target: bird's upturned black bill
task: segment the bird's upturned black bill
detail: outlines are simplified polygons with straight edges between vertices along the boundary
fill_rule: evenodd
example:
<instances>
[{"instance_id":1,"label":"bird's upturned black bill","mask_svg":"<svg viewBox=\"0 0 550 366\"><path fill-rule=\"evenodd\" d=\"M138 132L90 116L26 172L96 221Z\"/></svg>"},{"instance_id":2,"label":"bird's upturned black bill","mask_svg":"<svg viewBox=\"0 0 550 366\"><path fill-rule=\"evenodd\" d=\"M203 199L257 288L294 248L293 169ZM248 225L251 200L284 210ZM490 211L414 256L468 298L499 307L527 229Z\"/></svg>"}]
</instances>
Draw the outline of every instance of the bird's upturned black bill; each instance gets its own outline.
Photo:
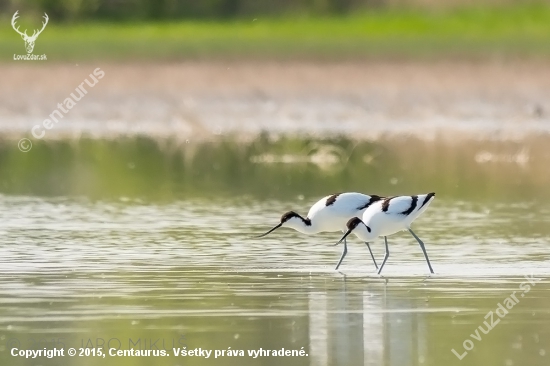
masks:
<instances>
[{"instance_id":1,"label":"bird's upturned black bill","mask_svg":"<svg viewBox=\"0 0 550 366\"><path fill-rule=\"evenodd\" d=\"M256 238L260 238L265 236L282 226L282 223L280 223L265 233L256 237Z\"/></svg>"},{"instance_id":2,"label":"bird's upturned black bill","mask_svg":"<svg viewBox=\"0 0 550 366\"><path fill-rule=\"evenodd\" d=\"M353 230L349 229L336 244L333 245L335 246L339 244L346 239L346 238L352 231Z\"/></svg>"}]
</instances>

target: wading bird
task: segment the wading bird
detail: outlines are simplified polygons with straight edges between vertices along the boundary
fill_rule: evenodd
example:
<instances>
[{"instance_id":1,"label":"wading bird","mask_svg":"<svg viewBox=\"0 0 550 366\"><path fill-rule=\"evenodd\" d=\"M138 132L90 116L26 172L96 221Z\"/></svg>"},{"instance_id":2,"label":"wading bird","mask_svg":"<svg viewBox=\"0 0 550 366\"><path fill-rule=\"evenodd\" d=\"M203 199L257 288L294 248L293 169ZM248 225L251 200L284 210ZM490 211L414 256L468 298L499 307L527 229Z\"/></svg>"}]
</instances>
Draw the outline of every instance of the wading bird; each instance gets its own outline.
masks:
<instances>
[{"instance_id":1,"label":"wading bird","mask_svg":"<svg viewBox=\"0 0 550 366\"><path fill-rule=\"evenodd\" d=\"M324 197L313 205L310 209L305 219L294 211L290 211L281 216L280 223L265 233L257 237L263 237L281 227L288 227L305 234L311 235L323 232L331 232L340 231L344 232L347 230L346 223L352 218L360 216L370 207L375 203L384 199L376 195L368 195L352 192L347 192ZM347 252L347 243L345 238L341 238L344 243L344 248L340 259L336 267L337 270ZM378 269L376 262L368 241L365 241L375 266Z\"/></svg>"},{"instance_id":2,"label":"wading bird","mask_svg":"<svg viewBox=\"0 0 550 366\"><path fill-rule=\"evenodd\" d=\"M420 216L427 208L435 196L435 193L413 196L400 196L384 198L375 202L366 209L362 216L362 220L357 217L351 218L347 224L347 231L336 245L340 244L352 232L361 240L367 242L371 241L380 236L383 236L385 241L385 256L383 262L378 270L378 274L380 274L389 256L389 252L387 236L402 230L408 230L418 242L422 250L431 273L435 273L432 268L423 242L412 230L410 226L414 220Z\"/></svg>"}]
</instances>

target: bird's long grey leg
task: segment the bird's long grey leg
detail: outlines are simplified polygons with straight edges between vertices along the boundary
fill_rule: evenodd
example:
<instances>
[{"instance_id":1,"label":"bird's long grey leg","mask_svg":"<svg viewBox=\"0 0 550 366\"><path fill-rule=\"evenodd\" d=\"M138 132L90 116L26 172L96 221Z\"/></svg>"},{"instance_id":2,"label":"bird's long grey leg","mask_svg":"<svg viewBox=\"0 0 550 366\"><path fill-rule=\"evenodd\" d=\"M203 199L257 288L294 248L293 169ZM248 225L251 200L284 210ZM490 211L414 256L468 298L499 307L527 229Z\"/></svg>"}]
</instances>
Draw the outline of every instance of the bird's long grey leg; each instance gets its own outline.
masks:
<instances>
[{"instance_id":1,"label":"bird's long grey leg","mask_svg":"<svg viewBox=\"0 0 550 366\"><path fill-rule=\"evenodd\" d=\"M408 230L414 237L418 242L422 250L429 268L431 273L433 274L434 272L431 265L426 251L425 246L421 239L409 228Z\"/></svg>"},{"instance_id":2,"label":"bird's long grey leg","mask_svg":"<svg viewBox=\"0 0 550 366\"><path fill-rule=\"evenodd\" d=\"M388 237L384 236L385 242L385 256L382 265L379 267L378 274L380 274L389 256L389 249L388 245L387 238Z\"/></svg>"},{"instance_id":3,"label":"bird's long grey leg","mask_svg":"<svg viewBox=\"0 0 550 366\"><path fill-rule=\"evenodd\" d=\"M378 266L375 260L375 258L371 250L370 246L368 242L365 242L365 243L367 246L376 269L378 269Z\"/></svg>"},{"instance_id":4,"label":"bird's long grey leg","mask_svg":"<svg viewBox=\"0 0 550 366\"><path fill-rule=\"evenodd\" d=\"M335 270L338 270L339 267L347 253L347 242L345 238L344 241L344 246L342 254L340 259L335 268Z\"/></svg>"}]
</instances>

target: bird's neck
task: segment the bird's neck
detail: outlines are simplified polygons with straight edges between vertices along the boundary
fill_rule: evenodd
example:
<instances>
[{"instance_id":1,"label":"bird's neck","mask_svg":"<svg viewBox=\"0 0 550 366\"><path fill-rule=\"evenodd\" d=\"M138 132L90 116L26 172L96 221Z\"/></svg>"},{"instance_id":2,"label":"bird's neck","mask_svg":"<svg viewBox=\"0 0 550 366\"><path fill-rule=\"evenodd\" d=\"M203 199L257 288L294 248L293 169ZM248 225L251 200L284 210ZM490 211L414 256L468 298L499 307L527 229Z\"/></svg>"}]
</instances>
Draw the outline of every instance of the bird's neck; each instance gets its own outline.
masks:
<instances>
[{"instance_id":1,"label":"bird's neck","mask_svg":"<svg viewBox=\"0 0 550 366\"><path fill-rule=\"evenodd\" d=\"M309 218L304 218L300 216L287 223L287 226L301 233L306 234L314 234L318 232L318 231L315 226Z\"/></svg>"},{"instance_id":2,"label":"bird's neck","mask_svg":"<svg viewBox=\"0 0 550 366\"><path fill-rule=\"evenodd\" d=\"M371 228L371 231L368 230L365 224L361 223L354 229L353 233L354 233L360 240L368 242L378 237L377 236Z\"/></svg>"}]
</instances>

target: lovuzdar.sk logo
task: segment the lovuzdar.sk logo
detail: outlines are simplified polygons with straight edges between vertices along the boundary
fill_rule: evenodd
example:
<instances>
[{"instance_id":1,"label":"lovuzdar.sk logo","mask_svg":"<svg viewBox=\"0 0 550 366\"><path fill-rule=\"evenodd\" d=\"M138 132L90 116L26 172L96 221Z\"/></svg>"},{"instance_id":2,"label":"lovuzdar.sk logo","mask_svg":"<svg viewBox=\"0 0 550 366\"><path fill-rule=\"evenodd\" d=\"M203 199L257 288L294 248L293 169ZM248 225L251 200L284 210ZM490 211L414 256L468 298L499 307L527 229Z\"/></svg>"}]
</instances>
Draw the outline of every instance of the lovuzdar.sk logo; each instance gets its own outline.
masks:
<instances>
[{"instance_id":1,"label":"lovuzdar.sk logo","mask_svg":"<svg viewBox=\"0 0 550 366\"><path fill-rule=\"evenodd\" d=\"M37 37L42 33L48 23L48 15L44 12L44 20L42 24L42 28L40 30L36 29L34 30L32 35L30 37L27 33L27 30L21 32L16 24L16 20L19 18L18 11L16 11L12 18L11 24L14 30L21 36L24 41L25 47L27 54L25 55L18 55L14 54L14 60L47 60L46 54L40 55L36 55L32 53L34 48Z\"/></svg>"}]
</instances>

